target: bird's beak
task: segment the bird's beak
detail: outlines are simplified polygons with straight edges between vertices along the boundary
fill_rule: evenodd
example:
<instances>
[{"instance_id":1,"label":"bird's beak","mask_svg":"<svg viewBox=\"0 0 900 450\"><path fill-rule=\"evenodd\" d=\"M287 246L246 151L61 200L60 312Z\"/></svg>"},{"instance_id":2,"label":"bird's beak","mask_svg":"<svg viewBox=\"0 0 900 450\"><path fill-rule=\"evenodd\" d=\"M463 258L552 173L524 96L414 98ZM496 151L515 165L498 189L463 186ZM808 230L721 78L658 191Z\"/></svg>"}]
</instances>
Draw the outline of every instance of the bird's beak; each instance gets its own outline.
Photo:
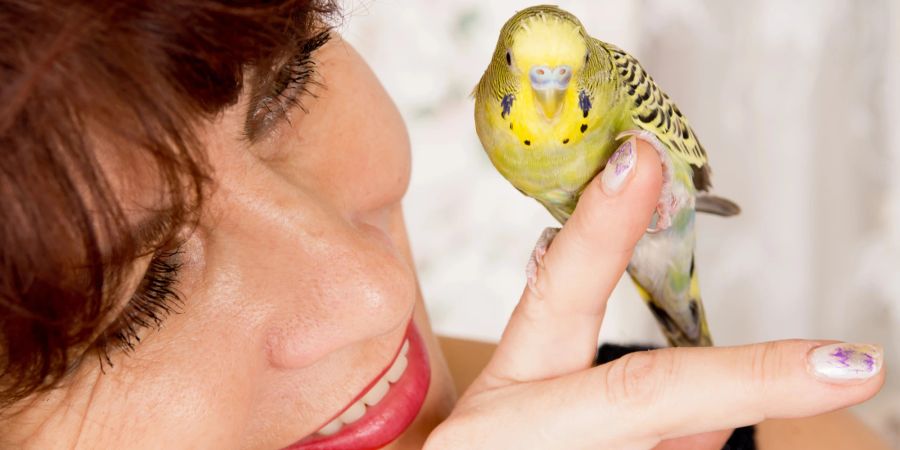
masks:
<instances>
[{"instance_id":1,"label":"bird's beak","mask_svg":"<svg viewBox=\"0 0 900 450\"><path fill-rule=\"evenodd\" d=\"M560 65L552 68L545 65L541 65L532 67L529 72L529 76L532 88L535 95L535 100L545 117L549 120L553 120L562 108L572 73L571 67L567 65Z\"/></svg>"},{"instance_id":2,"label":"bird's beak","mask_svg":"<svg viewBox=\"0 0 900 450\"><path fill-rule=\"evenodd\" d=\"M550 88L552 89L534 90L536 101L545 116L548 120L552 120L558 113L561 109L566 93L566 89L560 89Z\"/></svg>"}]
</instances>

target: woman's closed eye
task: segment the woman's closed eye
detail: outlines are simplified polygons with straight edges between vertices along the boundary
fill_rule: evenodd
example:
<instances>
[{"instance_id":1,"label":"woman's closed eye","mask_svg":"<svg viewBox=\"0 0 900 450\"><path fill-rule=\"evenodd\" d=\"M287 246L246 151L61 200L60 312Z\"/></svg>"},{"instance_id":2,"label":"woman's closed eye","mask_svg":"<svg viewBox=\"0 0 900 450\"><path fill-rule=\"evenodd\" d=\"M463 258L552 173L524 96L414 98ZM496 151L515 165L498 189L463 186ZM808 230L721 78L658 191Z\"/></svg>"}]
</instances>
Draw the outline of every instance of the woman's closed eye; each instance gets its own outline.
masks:
<instances>
[{"instance_id":1,"label":"woman's closed eye","mask_svg":"<svg viewBox=\"0 0 900 450\"><path fill-rule=\"evenodd\" d=\"M179 270L182 258L180 246L174 248L170 246L154 253L136 290L115 320L106 330L96 346L106 364L113 365L109 355L116 350L128 353L134 350L148 330L159 329L169 314L179 311L183 301L177 290ZM302 103L303 96L309 94L310 85L315 84L316 62L312 54L330 40L331 33L325 30L306 40L288 61L274 71L271 81L265 85L265 90L253 96L245 127L245 135L251 140L266 132L279 120L284 119L294 106L305 110ZM146 242L152 242L159 230L154 230L141 238Z\"/></svg>"},{"instance_id":2,"label":"woman's closed eye","mask_svg":"<svg viewBox=\"0 0 900 450\"><path fill-rule=\"evenodd\" d=\"M249 109L245 126L245 135L251 142L271 128L277 121L286 118L289 111L296 106L306 111L302 103L303 97L310 93L309 87L315 84L316 64L313 53L329 41L331 36L330 31L326 30L315 35L303 43L298 52L285 64L278 69L272 82L267 84L264 91L254 97Z\"/></svg>"},{"instance_id":3,"label":"woman's closed eye","mask_svg":"<svg viewBox=\"0 0 900 450\"><path fill-rule=\"evenodd\" d=\"M147 329L160 329L165 318L173 312L178 312L182 304L182 299L176 288L178 280L178 272L181 266L181 252L180 248L160 250L154 253L142 278L137 289L116 319L106 330L99 349L105 361L111 366L110 351L117 349L127 353L133 351Z\"/></svg>"}]
</instances>

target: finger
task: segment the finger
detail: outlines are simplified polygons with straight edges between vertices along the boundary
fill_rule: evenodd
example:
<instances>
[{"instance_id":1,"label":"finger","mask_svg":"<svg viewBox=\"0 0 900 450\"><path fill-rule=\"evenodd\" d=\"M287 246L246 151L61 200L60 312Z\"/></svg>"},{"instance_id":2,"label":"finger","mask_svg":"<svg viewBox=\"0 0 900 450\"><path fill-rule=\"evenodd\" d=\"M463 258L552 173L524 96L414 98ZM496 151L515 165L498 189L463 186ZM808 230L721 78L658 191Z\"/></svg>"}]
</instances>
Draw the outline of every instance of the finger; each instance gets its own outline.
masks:
<instances>
[{"instance_id":1,"label":"finger","mask_svg":"<svg viewBox=\"0 0 900 450\"><path fill-rule=\"evenodd\" d=\"M655 450L721 450L731 435L733 431L729 429L687 436L680 437L663 441L653 449Z\"/></svg>"},{"instance_id":2,"label":"finger","mask_svg":"<svg viewBox=\"0 0 900 450\"><path fill-rule=\"evenodd\" d=\"M636 243L646 230L659 197L662 180L661 163L655 150L646 142L632 138L622 144L611 158L605 170L591 181L585 189L573 214L551 244L543 258L543 265L538 268L534 289L526 289L510 320L493 358L485 370L483 380L476 381L476 387L486 380L493 385L514 381L529 381L549 378L590 367L596 352L597 339L608 297L623 273Z\"/></svg>"},{"instance_id":3,"label":"finger","mask_svg":"<svg viewBox=\"0 0 900 450\"><path fill-rule=\"evenodd\" d=\"M465 402L454 411L455 425L467 431L467 436L478 437L484 448L652 448L664 441L713 431L758 423L768 418L791 418L816 415L862 402L871 397L882 387L885 378L880 348L847 344L834 345L808 341L781 341L771 343L729 348L676 348L632 353L605 365L548 380L521 384L465 397ZM443 445L435 448L459 448L459 445ZM442 433L451 438L460 433Z\"/></svg>"},{"instance_id":4,"label":"finger","mask_svg":"<svg viewBox=\"0 0 900 450\"><path fill-rule=\"evenodd\" d=\"M787 418L811 416L859 403L873 396L883 385L882 350L876 346L794 340L727 348L682 348L633 353L587 372L596 386L595 392L604 408L592 418L602 421L625 436L645 434L665 439L754 424L768 418Z\"/></svg>"}]
</instances>

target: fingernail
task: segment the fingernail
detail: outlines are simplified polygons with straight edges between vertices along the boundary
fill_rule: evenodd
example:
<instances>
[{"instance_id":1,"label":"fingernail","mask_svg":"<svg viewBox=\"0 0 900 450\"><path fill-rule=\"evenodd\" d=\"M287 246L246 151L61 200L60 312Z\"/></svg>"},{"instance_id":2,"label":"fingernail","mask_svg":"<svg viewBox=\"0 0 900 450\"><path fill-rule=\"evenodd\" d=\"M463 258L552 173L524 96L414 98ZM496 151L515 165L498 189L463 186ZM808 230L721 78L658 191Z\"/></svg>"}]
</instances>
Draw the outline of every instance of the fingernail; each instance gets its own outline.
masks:
<instances>
[{"instance_id":1,"label":"fingernail","mask_svg":"<svg viewBox=\"0 0 900 450\"><path fill-rule=\"evenodd\" d=\"M609 159L601 177L602 186L607 195L614 195L621 191L633 172L636 164L636 138L630 138L620 145L620 147L613 153Z\"/></svg>"},{"instance_id":2,"label":"fingernail","mask_svg":"<svg viewBox=\"0 0 900 450\"><path fill-rule=\"evenodd\" d=\"M816 347L809 353L808 360L815 374L821 377L834 380L854 380L870 378L880 372L883 360L883 350L879 345L864 344L838 343Z\"/></svg>"}]
</instances>

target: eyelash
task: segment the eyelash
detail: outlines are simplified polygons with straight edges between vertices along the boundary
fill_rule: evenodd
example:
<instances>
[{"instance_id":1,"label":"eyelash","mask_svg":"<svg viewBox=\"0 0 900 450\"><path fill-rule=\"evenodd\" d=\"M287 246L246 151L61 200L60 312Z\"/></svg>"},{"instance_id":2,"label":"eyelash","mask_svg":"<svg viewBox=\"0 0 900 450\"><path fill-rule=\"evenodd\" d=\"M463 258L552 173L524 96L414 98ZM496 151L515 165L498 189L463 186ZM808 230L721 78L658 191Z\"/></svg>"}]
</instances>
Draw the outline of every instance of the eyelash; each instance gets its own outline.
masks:
<instances>
[{"instance_id":1,"label":"eyelash","mask_svg":"<svg viewBox=\"0 0 900 450\"><path fill-rule=\"evenodd\" d=\"M293 58L279 70L269 92L258 101L254 112L251 116L253 121L261 124L255 128L262 130L268 129L277 119L287 118L287 111L296 106L305 112L308 112L301 102L305 95L311 95L310 87L319 83L313 78L316 73L316 61L312 54L330 40L330 32L326 30L308 39Z\"/></svg>"},{"instance_id":2,"label":"eyelash","mask_svg":"<svg viewBox=\"0 0 900 450\"><path fill-rule=\"evenodd\" d=\"M102 346L102 360L111 367L110 351L114 347L126 353L132 352L140 341L143 330L150 328L158 329L169 314L179 311L183 302L178 292L174 289L178 278L180 250L158 252L153 257L137 290L108 332ZM326 30L308 39L290 62L282 67L273 82L271 91L258 101L258 106L253 116L263 123L261 129L265 129L278 119L286 117L286 111L296 106L307 112L301 102L304 95L310 95L309 87L317 83L312 79L316 72L316 62L311 55L330 40L330 32Z\"/></svg>"},{"instance_id":3,"label":"eyelash","mask_svg":"<svg viewBox=\"0 0 900 450\"><path fill-rule=\"evenodd\" d=\"M141 332L145 329L152 328L159 329L166 317L173 312L179 312L182 304L182 298L175 288L180 267L180 249L157 252L153 257L138 288L107 334L109 343L103 347L103 358L111 367L110 351L113 346L126 353L130 353L141 340Z\"/></svg>"}]
</instances>

